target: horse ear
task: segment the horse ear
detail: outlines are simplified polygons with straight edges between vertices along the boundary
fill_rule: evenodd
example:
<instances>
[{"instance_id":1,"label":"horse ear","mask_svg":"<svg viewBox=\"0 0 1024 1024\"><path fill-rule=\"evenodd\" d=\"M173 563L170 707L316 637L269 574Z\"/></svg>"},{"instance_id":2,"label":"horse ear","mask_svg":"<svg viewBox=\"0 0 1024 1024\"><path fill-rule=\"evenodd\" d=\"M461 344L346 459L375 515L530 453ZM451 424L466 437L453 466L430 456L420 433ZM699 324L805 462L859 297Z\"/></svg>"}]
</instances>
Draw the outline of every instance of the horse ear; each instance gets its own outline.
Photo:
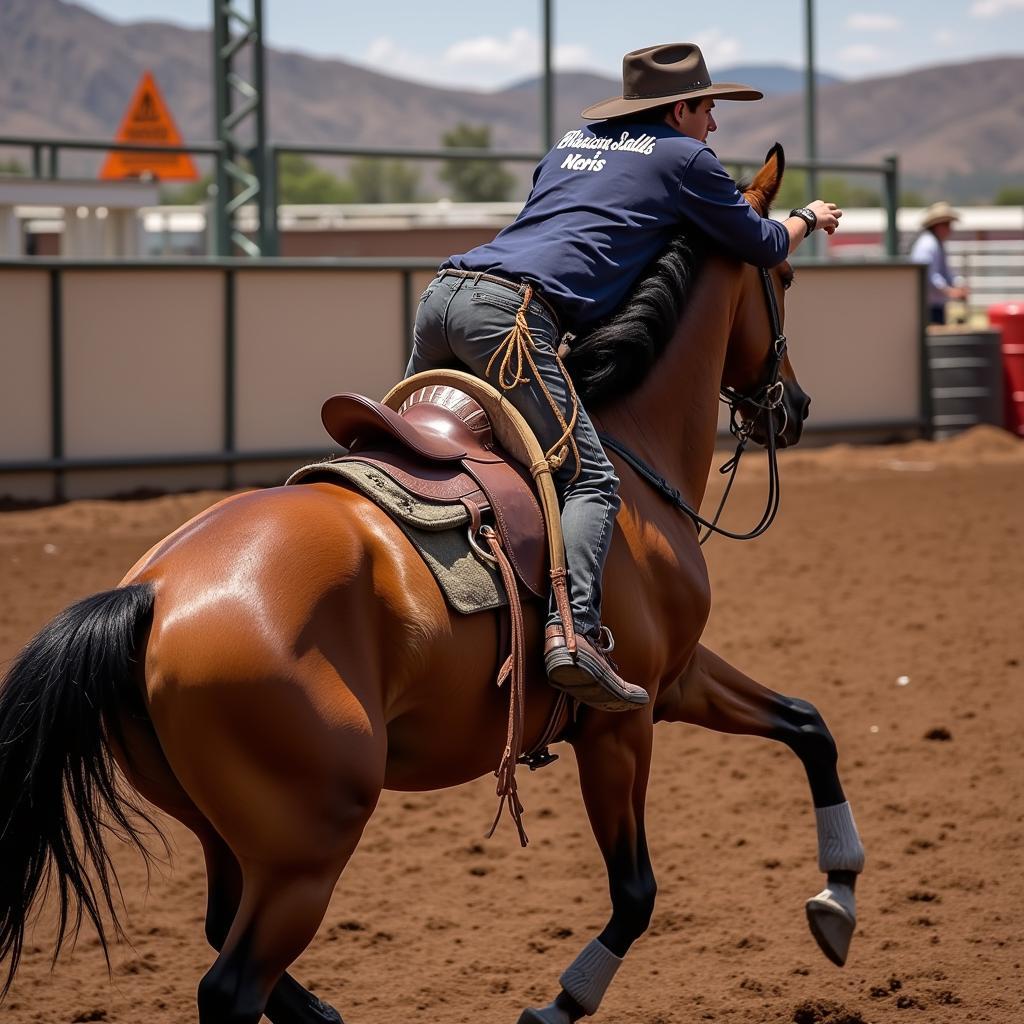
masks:
<instances>
[{"instance_id":1,"label":"horse ear","mask_svg":"<svg viewBox=\"0 0 1024 1024\"><path fill-rule=\"evenodd\" d=\"M744 194L748 202L762 217L767 216L781 185L785 167L785 157L782 145L776 142L767 153L764 165L756 174L752 183Z\"/></svg>"}]
</instances>

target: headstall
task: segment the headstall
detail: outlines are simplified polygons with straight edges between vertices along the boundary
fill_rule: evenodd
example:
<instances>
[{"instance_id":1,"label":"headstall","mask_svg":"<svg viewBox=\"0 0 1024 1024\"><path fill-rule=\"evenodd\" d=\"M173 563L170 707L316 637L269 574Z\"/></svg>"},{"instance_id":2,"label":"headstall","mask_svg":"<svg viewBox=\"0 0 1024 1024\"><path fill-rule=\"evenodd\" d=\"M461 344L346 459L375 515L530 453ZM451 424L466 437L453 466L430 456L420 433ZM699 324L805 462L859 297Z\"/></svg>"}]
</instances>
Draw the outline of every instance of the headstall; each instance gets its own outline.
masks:
<instances>
[{"instance_id":1,"label":"headstall","mask_svg":"<svg viewBox=\"0 0 1024 1024\"><path fill-rule=\"evenodd\" d=\"M768 269L761 268L760 273L771 325L772 341L767 358L763 384L750 395L744 395L732 388L720 388L720 400L729 405L730 413L729 429L737 444L734 454L718 471L730 476L713 519L706 520L684 500L678 490L639 457L613 437L602 433L598 435L603 445L617 454L667 500L692 519L699 533L703 526L705 532L699 543L703 545L714 533L735 540L753 539L763 534L773 522L779 508L780 492L776 439L787 427L788 419L784 404L784 383L780 376L788 341L782 331L776 296ZM739 534L717 526L729 496L741 458L755 426L762 416L767 416L766 445L769 463L769 486L766 507L757 525L747 533ZM756 409L756 413L744 419L740 412L743 407ZM782 408L782 424L776 427L776 411Z\"/></svg>"}]
</instances>

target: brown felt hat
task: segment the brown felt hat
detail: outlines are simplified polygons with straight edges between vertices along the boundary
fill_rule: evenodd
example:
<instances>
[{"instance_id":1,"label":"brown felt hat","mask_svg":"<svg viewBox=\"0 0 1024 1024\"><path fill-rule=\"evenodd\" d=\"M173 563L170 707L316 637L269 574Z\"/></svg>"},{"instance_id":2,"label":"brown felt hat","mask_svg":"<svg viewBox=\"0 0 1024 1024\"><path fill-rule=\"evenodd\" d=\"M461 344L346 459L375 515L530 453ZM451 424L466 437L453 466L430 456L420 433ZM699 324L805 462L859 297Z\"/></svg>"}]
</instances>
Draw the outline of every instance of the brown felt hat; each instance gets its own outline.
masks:
<instances>
[{"instance_id":1,"label":"brown felt hat","mask_svg":"<svg viewBox=\"0 0 1024 1024\"><path fill-rule=\"evenodd\" d=\"M735 83L713 83L699 47L692 43L674 43L654 46L630 52L623 59L623 88L621 97L613 97L586 108L581 115L585 119L596 120L617 117L684 100L712 97L737 100L757 100L763 98L763 93L749 86Z\"/></svg>"},{"instance_id":2,"label":"brown felt hat","mask_svg":"<svg viewBox=\"0 0 1024 1024\"><path fill-rule=\"evenodd\" d=\"M959 220L959 214L948 202L940 201L929 206L924 213L921 228L926 229L941 223L950 223Z\"/></svg>"}]
</instances>

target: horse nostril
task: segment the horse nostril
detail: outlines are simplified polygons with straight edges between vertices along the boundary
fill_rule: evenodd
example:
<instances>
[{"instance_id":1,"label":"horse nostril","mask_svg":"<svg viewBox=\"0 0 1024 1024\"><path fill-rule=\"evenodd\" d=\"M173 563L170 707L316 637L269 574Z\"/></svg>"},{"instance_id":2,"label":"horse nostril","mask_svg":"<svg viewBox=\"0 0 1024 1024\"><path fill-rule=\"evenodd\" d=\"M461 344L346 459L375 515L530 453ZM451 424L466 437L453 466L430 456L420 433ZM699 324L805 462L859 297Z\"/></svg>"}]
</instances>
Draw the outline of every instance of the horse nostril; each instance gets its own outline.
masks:
<instances>
[{"instance_id":1,"label":"horse nostril","mask_svg":"<svg viewBox=\"0 0 1024 1024\"><path fill-rule=\"evenodd\" d=\"M802 407L802 414L801 419L806 420L809 414L809 410L811 402L810 397L805 395L803 400Z\"/></svg>"}]
</instances>

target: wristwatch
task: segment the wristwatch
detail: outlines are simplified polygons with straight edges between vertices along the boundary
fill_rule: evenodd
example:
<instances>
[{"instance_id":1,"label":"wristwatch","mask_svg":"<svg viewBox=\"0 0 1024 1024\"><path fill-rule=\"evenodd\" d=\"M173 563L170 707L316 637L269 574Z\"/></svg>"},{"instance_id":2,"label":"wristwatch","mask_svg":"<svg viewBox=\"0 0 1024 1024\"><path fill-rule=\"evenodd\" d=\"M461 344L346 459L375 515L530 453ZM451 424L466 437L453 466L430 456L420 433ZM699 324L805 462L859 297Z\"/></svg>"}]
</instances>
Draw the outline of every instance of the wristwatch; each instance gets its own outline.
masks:
<instances>
[{"instance_id":1,"label":"wristwatch","mask_svg":"<svg viewBox=\"0 0 1024 1024\"><path fill-rule=\"evenodd\" d=\"M805 238L817 227L817 218L815 213L811 210L807 208L796 208L790 211L790 217L797 217L804 221L806 226L805 233Z\"/></svg>"}]
</instances>

